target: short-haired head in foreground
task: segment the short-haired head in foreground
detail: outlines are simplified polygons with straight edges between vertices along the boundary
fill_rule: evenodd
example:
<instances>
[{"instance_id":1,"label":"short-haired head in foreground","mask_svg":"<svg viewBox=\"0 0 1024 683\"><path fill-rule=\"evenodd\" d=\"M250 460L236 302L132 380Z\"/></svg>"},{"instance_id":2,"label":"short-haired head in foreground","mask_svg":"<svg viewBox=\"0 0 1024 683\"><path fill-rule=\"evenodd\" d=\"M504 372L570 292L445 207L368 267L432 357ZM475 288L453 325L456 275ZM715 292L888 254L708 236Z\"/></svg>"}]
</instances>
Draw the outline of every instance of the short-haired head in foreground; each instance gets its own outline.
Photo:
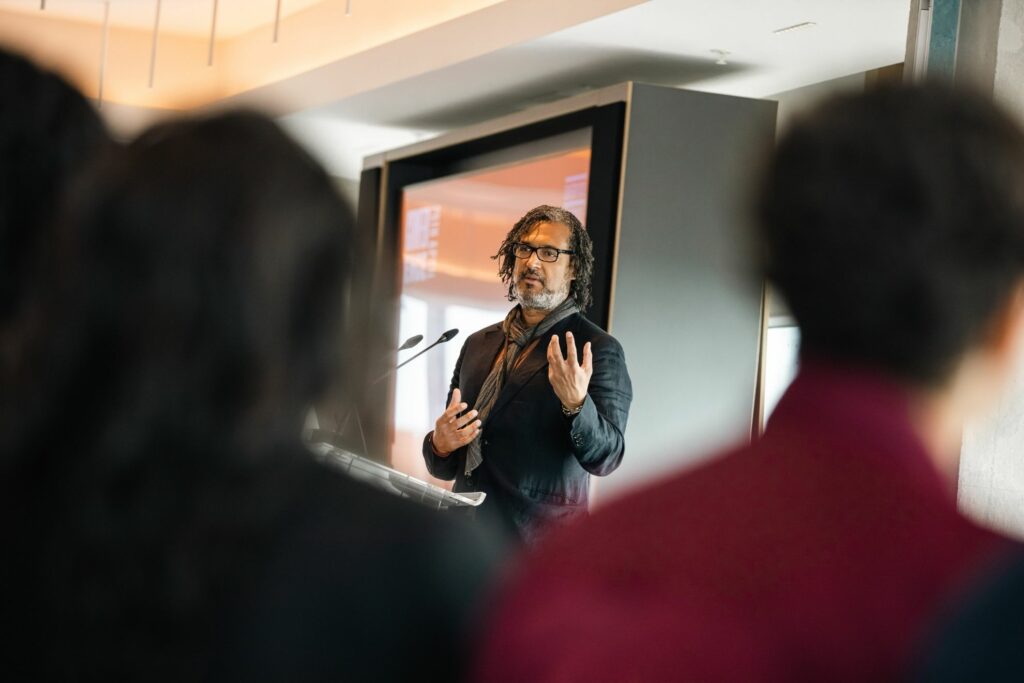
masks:
<instances>
[{"instance_id":1,"label":"short-haired head in foreground","mask_svg":"<svg viewBox=\"0 0 1024 683\"><path fill-rule=\"evenodd\" d=\"M930 84L917 87L886 87L857 95L834 98L799 120L781 139L760 192L758 219L765 257L764 272L785 297L802 331L802 353L874 368L921 386L937 386L948 380L966 353L982 341L999 312L1015 294L1024 276L1024 134L1005 112L981 97Z\"/></svg>"},{"instance_id":2,"label":"short-haired head in foreground","mask_svg":"<svg viewBox=\"0 0 1024 683\"><path fill-rule=\"evenodd\" d=\"M97 113L83 95L60 76L40 68L23 57L0 48L0 159L0 315L0 330L12 323L25 306L34 273L54 239L53 225L60 208L62 197L69 187L110 142L105 128Z\"/></svg>"}]
</instances>

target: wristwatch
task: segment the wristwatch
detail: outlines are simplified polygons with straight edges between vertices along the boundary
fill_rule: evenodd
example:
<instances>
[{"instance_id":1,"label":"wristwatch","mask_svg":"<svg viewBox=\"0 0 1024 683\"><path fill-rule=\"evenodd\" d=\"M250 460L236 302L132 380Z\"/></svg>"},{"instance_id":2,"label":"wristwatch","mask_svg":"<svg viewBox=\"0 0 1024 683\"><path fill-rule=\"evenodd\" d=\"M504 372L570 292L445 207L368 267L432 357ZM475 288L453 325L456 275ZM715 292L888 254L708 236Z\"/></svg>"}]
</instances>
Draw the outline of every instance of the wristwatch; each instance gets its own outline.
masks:
<instances>
[{"instance_id":1,"label":"wristwatch","mask_svg":"<svg viewBox=\"0 0 1024 683\"><path fill-rule=\"evenodd\" d=\"M572 417L580 413L582 409L584 404L582 402L577 408L571 409L567 408L564 404L561 405L561 409L564 416L568 417Z\"/></svg>"}]
</instances>

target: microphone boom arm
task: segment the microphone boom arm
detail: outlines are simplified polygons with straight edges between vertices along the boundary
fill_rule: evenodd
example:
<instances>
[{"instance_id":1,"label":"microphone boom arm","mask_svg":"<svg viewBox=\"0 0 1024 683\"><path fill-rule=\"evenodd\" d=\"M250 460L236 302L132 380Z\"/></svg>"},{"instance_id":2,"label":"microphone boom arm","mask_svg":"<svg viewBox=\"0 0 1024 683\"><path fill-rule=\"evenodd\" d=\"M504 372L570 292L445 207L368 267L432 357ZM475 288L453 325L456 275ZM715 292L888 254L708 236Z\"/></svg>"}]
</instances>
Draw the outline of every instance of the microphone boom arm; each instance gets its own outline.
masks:
<instances>
[{"instance_id":1,"label":"microphone boom arm","mask_svg":"<svg viewBox=\"0 0 1024 683\"><path fill-rule=\"evenodd\" d=\"M395 367L389 370L379 377L373 383L374 385L388 377L399 369L428 351L438 345L449 341L457 335L459 331L456 327L445 332L433 343L399 364Z\"/></svg>"}]
</instances>

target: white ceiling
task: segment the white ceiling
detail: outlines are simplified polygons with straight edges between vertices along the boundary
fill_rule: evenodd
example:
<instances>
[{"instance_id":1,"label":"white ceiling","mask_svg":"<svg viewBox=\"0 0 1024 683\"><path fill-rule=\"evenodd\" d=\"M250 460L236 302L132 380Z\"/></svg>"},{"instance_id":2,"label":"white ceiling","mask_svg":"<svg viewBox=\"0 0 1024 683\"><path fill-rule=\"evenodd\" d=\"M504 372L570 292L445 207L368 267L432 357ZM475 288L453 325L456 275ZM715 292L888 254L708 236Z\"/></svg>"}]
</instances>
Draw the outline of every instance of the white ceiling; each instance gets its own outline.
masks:
<instances>
[{"instance_id":1,"label":"white ceiling","mask_svg":"<svg viewBox=\"0 0 1024 683\"><path fill-rule=\"evenodd\" d=\"M900 62L904 59L910 0L656 0L554 35L545 40L558 46L579 45L632 49L679 55L712 62L718 57L711 50L728 50L728 63L742 67L736 71L680 83L692 87L749 96L761 96L826 79ZM773 31L805 22L814 22L814 26L777 34Z\"/></svg>"},{"instance_id":2,"label":"white ceiling","mask_svg":"<svg viewBox=\"0 0 1024 683\"><path fill-rule=\"evenodd\" d=\"M278 0L217 0L217 35L222 38L237 36L274 22ZM201 37L209 37L213 16L214 0L163 0L160 9L160 32ZM45 12L51 17L98 24L103 21L105 0L45 0L45 10L41 10L41 0L0 0L0 10L13 11L27 14ZM157 0L110 0L110 25L143 30L153 30ZM343 3L347 0L281 0L280 15L282 19L323 1ZM360 3L364 6L371 0L351 0L353 13L358 11Z\"/></svg>"},{"instance_id":3,"label":"white ceiling","mask_svg":"<svg viewBox=\"0 0 1024 683\"><path fill-rule=\"evenodd\" d=\"M635 80L742 96L761 97L897 63L904 60L910 0L651 0L646 3L539 38L335 102L330 105L284 118L289 128L317 149L326 163L338 174L355 177L362 157L449 130L625 80ZM774 30L809 21L814 26L778 34ZM727 64L720 66L715 50L728 51ZM328 144L329 139L348 141L342 146Z\"/></svg>"},{"instance_id":4,"label":"white ceiling","mask_svg":"<svg viewBox=\"0 0 1024 683\"><path fill-rule=\"evenodd\" d=\"M336 175L356 178L363 157L446 131L622 81L633 80L744 96L761 97L893 64L904 59L910 0L640 0L640 4L576 25L521 42L509 40L487 52L488 41L468 58L381 85L350 89L352 93L329 104L285 117L282 121L317 153ZM227 38L272 24L278 0L218 0L218 37ZM162 0L161 32L208 37L214 0ZM157 0L110 0L111 23L151 31ZM103 0L45 0L51 16L96 23L102 19ZM324 2L343 5L347 0L280 0L282 18ZM0 0L0 10L40 14L40 0ZM386 9L385 0L352 0L352 14ZM429 38L419 47L438 54L454 53L449 44L432 47ZM777 29L812 21L810 27L778 34ZM718 50L727 52L725 64L718 64ZM352 83L343 73L331 83ZM466 44L480 43L476 36L468 35Z\"/></svg>"}]
</instances>

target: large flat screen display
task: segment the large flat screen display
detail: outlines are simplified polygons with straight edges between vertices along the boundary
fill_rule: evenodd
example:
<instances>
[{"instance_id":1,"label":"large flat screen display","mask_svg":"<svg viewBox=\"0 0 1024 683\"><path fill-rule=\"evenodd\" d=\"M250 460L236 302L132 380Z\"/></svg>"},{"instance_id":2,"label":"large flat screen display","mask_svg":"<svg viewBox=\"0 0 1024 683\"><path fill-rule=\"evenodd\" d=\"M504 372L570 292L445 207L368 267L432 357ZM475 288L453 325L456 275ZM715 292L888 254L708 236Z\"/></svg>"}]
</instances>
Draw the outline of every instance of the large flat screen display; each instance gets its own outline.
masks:
<instances>
[{"instance_id":1,"label":"large flat screen display","mask_svg":"<svg viewBox=\"0 0 1024 683\"><path fill-rule=\"evenodd\" d=\"M435 481L427 473L421 453L422 440L443 410L454 367L463 342L474 331L502 320L512 305L497 273L499 263L492 258L508 231L523 214L541 203L561 206L573 212L585 223L591 155L589 136L585 144L404 187L401 204L400 341L417 334L425 335L421 346L400 353L397 362L408 357L452 327L461 331L454 340L417 358L396 373L390 465L408 474L446 486L452 483Z\"/></svg>"}]
</instances>

